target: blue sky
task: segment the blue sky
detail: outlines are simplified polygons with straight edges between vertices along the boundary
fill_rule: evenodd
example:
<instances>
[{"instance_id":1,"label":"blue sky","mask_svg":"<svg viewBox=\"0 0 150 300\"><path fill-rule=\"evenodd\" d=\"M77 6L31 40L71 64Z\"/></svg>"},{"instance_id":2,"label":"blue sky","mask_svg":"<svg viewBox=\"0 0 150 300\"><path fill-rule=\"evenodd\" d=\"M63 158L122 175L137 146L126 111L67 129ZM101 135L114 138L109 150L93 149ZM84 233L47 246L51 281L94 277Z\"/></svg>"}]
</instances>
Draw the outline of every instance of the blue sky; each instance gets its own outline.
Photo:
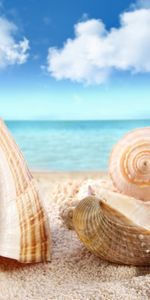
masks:
<instances>
[{"instance_id":1,"label":"blue sky","mask_svg":"<svg viewBox=\"0 0 150 300\"><path fill-rule=\"evenodd\" d=\"M47 0L43 1L3 0L0 4L0 115L6 119L110 119L149 118L150 110L150 14L150 1L123 1L75 0Z\"/></svg>"}]
</instances>

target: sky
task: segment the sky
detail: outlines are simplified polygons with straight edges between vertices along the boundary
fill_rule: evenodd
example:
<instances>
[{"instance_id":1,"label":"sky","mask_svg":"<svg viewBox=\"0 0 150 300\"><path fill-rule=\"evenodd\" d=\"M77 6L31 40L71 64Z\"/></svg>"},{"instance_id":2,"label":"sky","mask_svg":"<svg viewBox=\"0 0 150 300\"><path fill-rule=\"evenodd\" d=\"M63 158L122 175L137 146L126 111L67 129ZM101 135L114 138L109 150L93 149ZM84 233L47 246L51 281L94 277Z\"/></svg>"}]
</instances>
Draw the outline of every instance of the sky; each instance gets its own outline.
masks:
<instances>
[{"instance_id":1,"label":"sky","mask_svg":"<svg viewBox=\"0 0 150 300\"><path fill-rule=\"evenodd\" d=\"M5 119L32 119L53 120L58 119L62 120L99 119L140 119L149 118L150 114L150 0L122 1L118 0L114 1L107 0L103 1L95 0L47 0L43 1L39 0L0 0L0 116Z\"/></svg>"}]
</instances>

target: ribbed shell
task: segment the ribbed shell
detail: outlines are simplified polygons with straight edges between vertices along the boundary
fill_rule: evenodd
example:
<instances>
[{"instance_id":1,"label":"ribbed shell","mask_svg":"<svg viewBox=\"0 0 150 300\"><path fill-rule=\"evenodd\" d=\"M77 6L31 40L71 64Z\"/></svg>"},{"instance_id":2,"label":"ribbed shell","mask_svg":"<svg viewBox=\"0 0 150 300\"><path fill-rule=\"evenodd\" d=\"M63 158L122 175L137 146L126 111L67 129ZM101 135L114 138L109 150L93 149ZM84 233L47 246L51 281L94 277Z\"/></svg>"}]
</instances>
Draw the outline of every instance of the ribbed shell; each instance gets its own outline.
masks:
<instances>
[{"instance_id":1,"label":"ribbed shell","mask_svg":"<svg viewBox=\"0 0 150 300\"><path fill-rule=\"evenodd\" d=\"M120 194L105 190L102 190L100 199L93 197L88 197L81 201L75 209L73 215L73 220L74 228L79 238L90 251L100 257L106 260L117 263L137 265L150 265L150 204L144 202L136 199L124 196Z\"/></svg>"},{"instance_id":2,"label":"ribbed shell","mask_svg":"<svg viewBox=\"0 0 150 300\"><path fill-rule=\"evenodd\" d=\"M130 132L121 140L118 143L114 148L110 157L109 172L113 182L119 192L128 195L141 199L141 200L150 201L150 127L144 127L146 128L137 129Z\"/></svg>"},{"instance_id":3,"label":"ribbed shell","mask_svg":"<svg viewBox=\"0 0 150 300\"><path fill-rule=\"evenodd\" d=\"M39 190L36 182L33 178L19 149L4 123L0 119L0 255L6 257L15 259L23 263L32 263L50 260L51 245L48 221L41 203Z\"/></svg>"}]
</instances>

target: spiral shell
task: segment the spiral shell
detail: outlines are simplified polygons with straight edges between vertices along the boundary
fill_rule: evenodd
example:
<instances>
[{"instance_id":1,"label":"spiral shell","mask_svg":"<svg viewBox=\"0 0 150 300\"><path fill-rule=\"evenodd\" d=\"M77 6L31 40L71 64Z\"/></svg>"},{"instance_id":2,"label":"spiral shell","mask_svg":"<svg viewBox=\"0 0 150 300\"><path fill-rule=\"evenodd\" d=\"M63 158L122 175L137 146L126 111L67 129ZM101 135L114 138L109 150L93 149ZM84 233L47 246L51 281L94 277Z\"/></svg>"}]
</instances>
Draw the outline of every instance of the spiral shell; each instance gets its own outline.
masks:
<instances>
[{"instance_id":1,"label":"spiral shell","mask_svg":"<svg viewBox=\"0 0 150 300\"><path fill-rule=\"evenodd\" d=\"M135 265L150 265L150 204L146 202L111 191L105 190L101 190L99 191L100 199L91 196L84 199L78 204L73 213L73 220L74 228L79 238L88 249L93 253L102 258L112 262Z\"/></svg>"},{"instance_id":2,"label":"spiral shell","mask_svg":"<svg viewBox=\"0 0 150 300\"><path fill-rule=\"evenodd\" d=\"M146 201L150 201L150 127L143 128L134 130L129 133L121 140L118 143L114 148L110 157L109 172L113 182L119 192Z\"/></svg>"}]
</instances>

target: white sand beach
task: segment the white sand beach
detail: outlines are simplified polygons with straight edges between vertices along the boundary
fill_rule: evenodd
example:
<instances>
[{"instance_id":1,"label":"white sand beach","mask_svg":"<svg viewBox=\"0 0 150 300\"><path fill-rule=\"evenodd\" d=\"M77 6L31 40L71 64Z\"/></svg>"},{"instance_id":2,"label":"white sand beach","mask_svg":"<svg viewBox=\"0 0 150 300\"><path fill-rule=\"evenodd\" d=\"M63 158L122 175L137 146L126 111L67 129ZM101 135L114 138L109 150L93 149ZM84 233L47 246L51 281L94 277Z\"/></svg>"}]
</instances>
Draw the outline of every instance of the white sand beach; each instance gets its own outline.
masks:
<instances>
[{"instance_id":1,"label":"white sand beach","mask_svg":"<svg viewBox=\"0 0 150 300\"><path fill-rule=\"evenodd\" d=\"M0 300L56 300L81 300L79 299L92 300L96 299L105 300L146 300L150 299L150 267L137 267L112 264L97 257L90 253L82 244L78 239L75 232L67 229L63 225L59 216L59 206L54 199L52 195L57 183L63 184L67 182L77 182L83 179L90 178L96 178L105 177L107 174L96 172L73 173L51 172L33 172L34 176L38 181L43 193L45 206L48 214L51 227L52 239L52 261L48 263L41 263L33 265L23 265L15 261L0 257Z\"/></svg>"}]
</instances>

